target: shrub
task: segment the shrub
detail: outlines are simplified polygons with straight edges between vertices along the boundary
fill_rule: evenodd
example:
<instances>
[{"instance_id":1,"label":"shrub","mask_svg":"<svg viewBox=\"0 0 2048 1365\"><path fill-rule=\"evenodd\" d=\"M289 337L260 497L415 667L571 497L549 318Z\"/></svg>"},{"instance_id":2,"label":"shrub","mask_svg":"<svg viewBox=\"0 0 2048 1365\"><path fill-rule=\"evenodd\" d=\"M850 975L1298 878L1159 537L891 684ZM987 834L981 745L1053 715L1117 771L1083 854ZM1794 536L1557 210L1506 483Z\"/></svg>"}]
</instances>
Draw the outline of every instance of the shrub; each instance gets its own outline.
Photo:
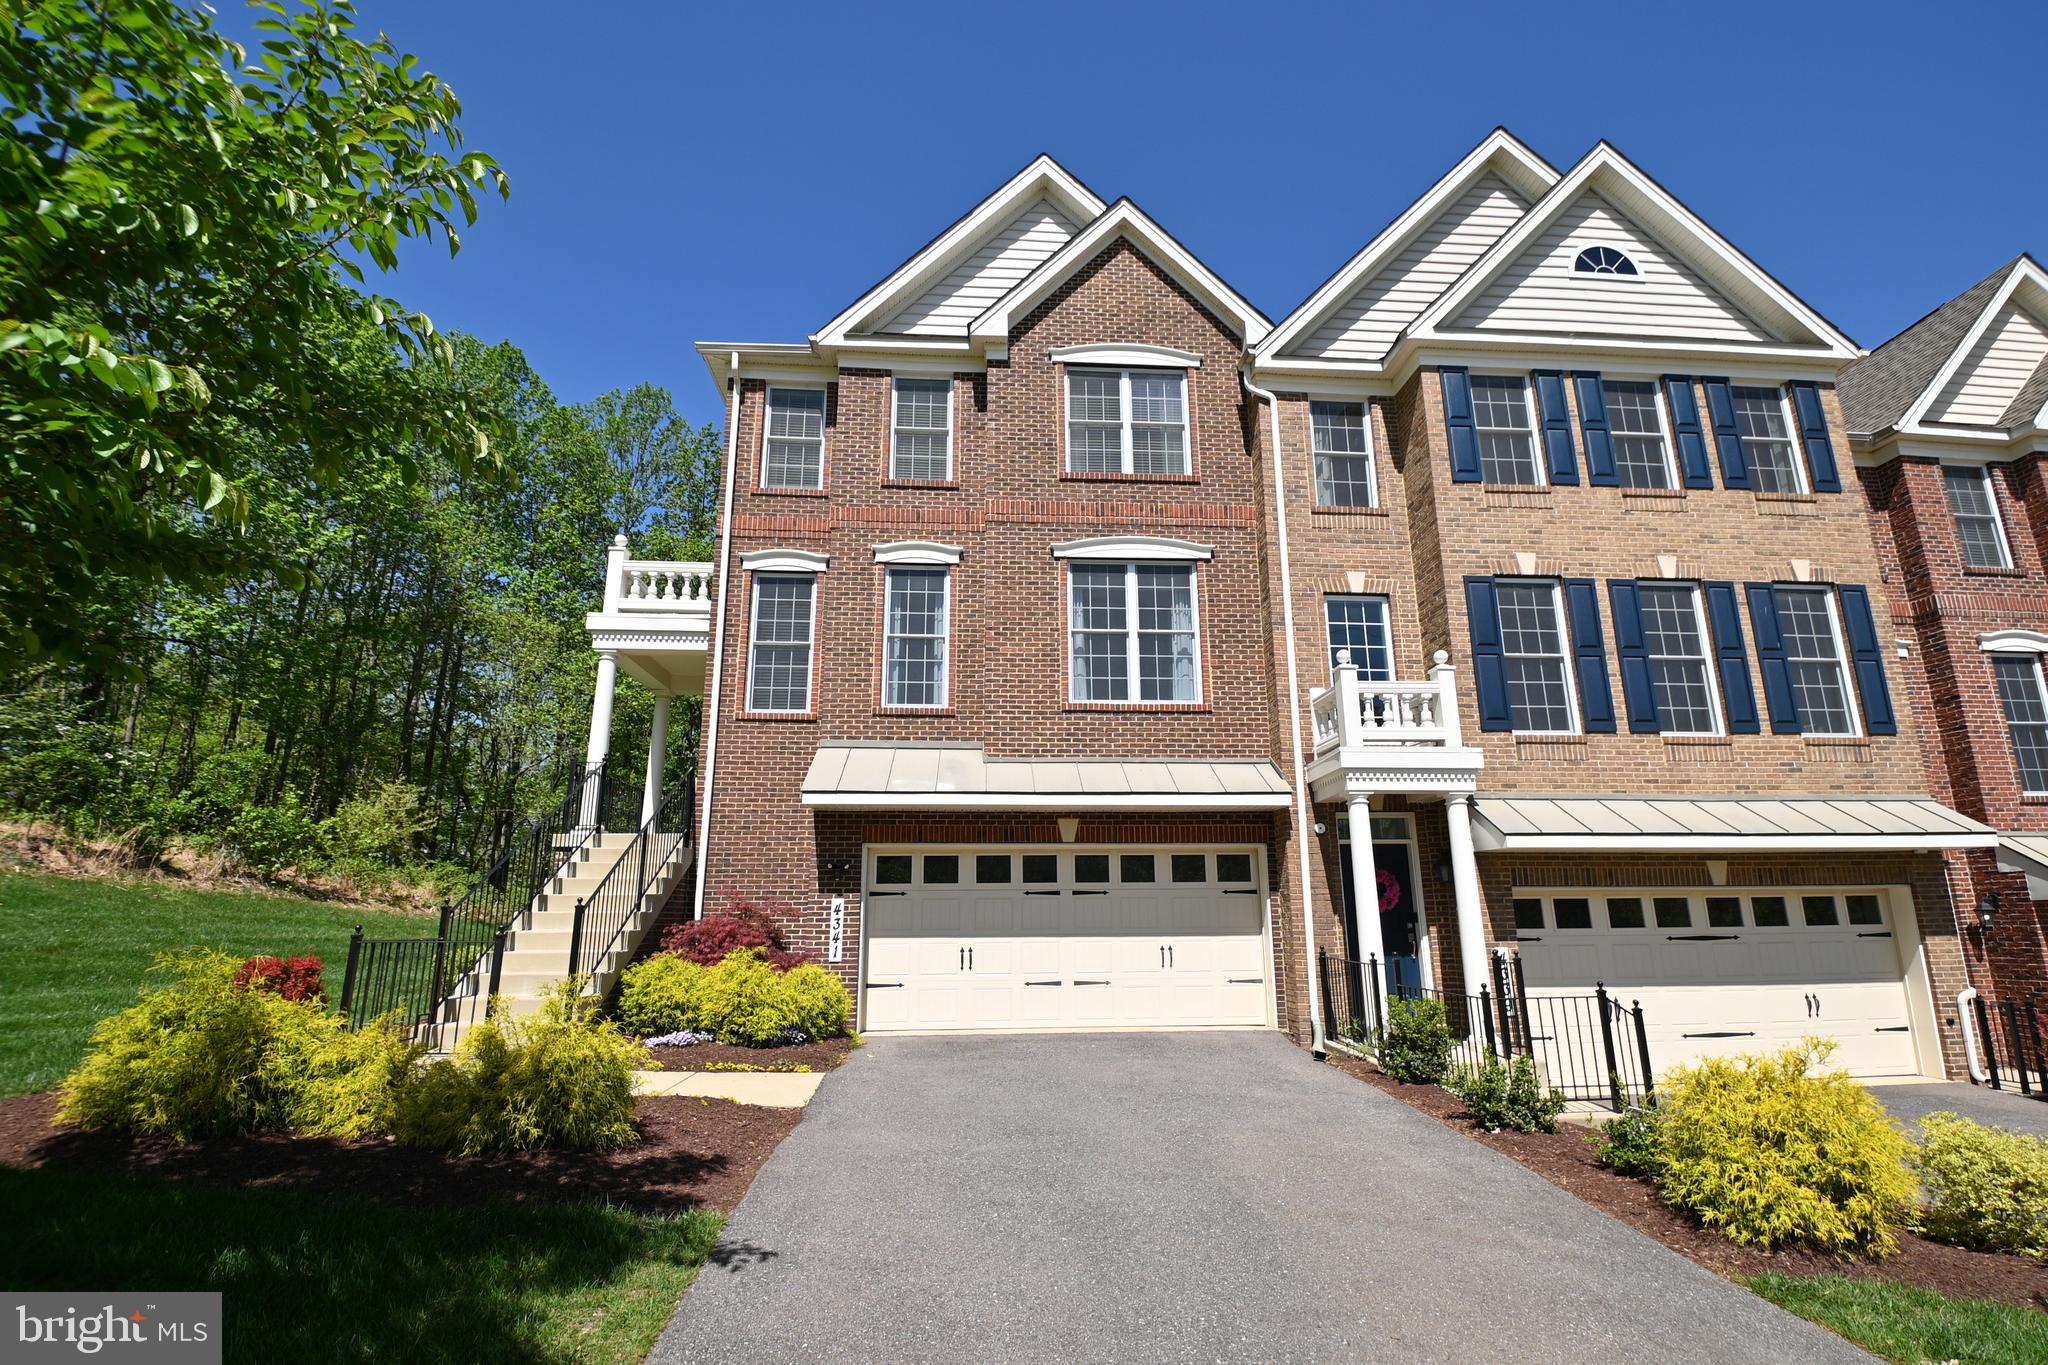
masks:
<instances>
[{"instance_id":1,"label":"shrub","mask_svg":"<svg viewBox=\"0 0 2048 1365\"><path fill-rule=\"evenodd\" d=\"M581 980L570 980L551 991L538 1015L522 1019L489 1018L464 1034L454 1057L425 1067L399 1094L392 1119L393 1136L406 1145L453 1149L464 1154L546 1148L611 1151L637 1142L631 1074L646 1064L645 1051L596 1015L596 1002L581 996Z\"/></svg>"},{"instance_id":2,"label":"shrub","mask_svg":"<svg viewBox=\"0 0 2048 1365\"><path fill-rule=\"evenodd\" d=\"M307 1036L304 1046L277 1047L266 1056L266 1080L284 1097L283 1124L301 1134L355 1140L389 1132L399 1100L425 1047L413 1042L395 1014L352 1032L340 1024Z\"/></svg>"},{"instance_id":3,"label":"shrub","mask_svg":"<svg viewBox=\"0 0 2048 1365\"><path fill-rule=\"evenodd\" d=\"M1490 1055L1476 1067L1468 1068L1455 1077L1450 1087L1464 1102L1473 1120L1486 1130L1512 1129L1523 1132L1554 1133L1566 1099L1561 1091L1542 1087L1530 1057L1517 1056L1510 1064Z\"/></svg>"},{"instance_id":4,"label":"shrub","mask_svg":"<svg viewBox=\"0 0 2048 1365\"><path fill-rule=\"evenodd\" d=\"M685 957L665 952L628 967L621 976L616 1015L627 1032L642 1037L695 1030L701 1026L697 999L700 980L707 969Z\"/></svg>"},{"instance_id":5,"label":"shrub","mask_svg":"<svg viewBox=\"0 0 2048 1365\"><path fill-rule=\"evenodd\" d=\"M1387 1024L1379 1050L1378 1063L1387 1074L1405 1083L1440 1084L1448 1073L1454 1043L1447 1023L1445 1006L1441 1000L1396 998L1389 1002Z\"/></svg>"},{"instance_id":6,"label":"shrub","mask_svg":"<svg viewBox=\"0 0 2048 1365\"><path fill-rule=\"evenodd\" d=\"M1705 1060L1672 1073L1660 1086L1661 1191L1668 1202L1740 1243L1762 1246L1807 1245L1839 1254L1884 1254L1896 1246L1893 1230L1913 1211L1918 1187L1907 1162L1912 1147L1870 1092L1841 1073L1821 1073L1814 1068L1833 1051L1833 1043L1812 1039L1772 1055Z\"/></svg>"},{"instance_id":7,"label":"shrub","mask_svg":"<svg viewBox=\"0 0 2048 1365\"><path fill-rule=\"evenodd\" d=\"M290 1060L312 1056L344 1026L315 1002L237 986L238 959L219 951L201 950L158 957L157 968L175 976L172 984L145 990L137 1004L97 1024L86 1060L63 1082L59 1119L83 1127L168 1136L182 1142L206 1136L241 1134L289 1124L301 1076Z\"/></svg>"},{"instance_id":8,"label":"shrub","mask_svg":"<svg viewBox=\"0 0 2048 1365\"><path fill-rule=\"evenodd\" d=\"M2048 1260L2048 1138L2026 1135L1977 1123L1950 1112L1930 1114L1921 1123L1922 1140L1917 1163L1926 1188L1927 1204L1923 1222L1928 1237L1979 1250L2013 1252Z\"/></svg>"},{"instance_id":9,"label":"shrub","mask_svg":"<svg viewBox=\"0 0 2048 1365\"><path fill-rule=\"evenodd\" d=\"M247 804L236 812L217 836L217 849L231 862L260 875L269 875L287 867L303 866L319 853L318 825L304 808L296 792L288 790L275 802Z\"/></svg>"},{"instance_id":10,"label":"shrub","mask_svg":"<svg viewBox=\"0 0 2048 1365\"><path fill-rule=\"evenodd\" d=\"M319 829L320 839L329 857L341 863L364 862L389 865L401 864L411 856L414 840L426 832L433 820L422 808L422 788L395 780L382 780L369 790L342 802Z\"/></svg>"},{"instance_id":11,"label":"shrub","mask_svg":"<svg viewBox=\"0 0 2048 1365\"><path fill-rule=\"evenodd\" d=\"M702 973L697 989L699 1027L712 1031L724 1043L756 1047L782 1043L793 1032L816 1038L843 1035L851 1003L842 984L828 971L815 965L798 966L786 973L776 971L760 949L738 950Z\"/></svg>"},{"instance_id":12,"label":"shrub","mask_svg":"<svg viewBox=\"0 0 2048 1365\"><path fill-rule=\"evenodd\" d=\"M323 963L321 957L309 954L290 957L260 956L247 959L236 969L233 980L238 988L270 991L289 1001L325 999L322 981Z\"/></svg>"},{"instance_id":13,"label":"shrub","mask_svg":"<svg viewBox=\"0 0 2048 1365\"><path fill-rule=\"evenodd\" d=\"M715 966L736 951L746 949L763 949L765 960L782 971L810 960L805 954L788 950L776 919L769 908L743 898L728 896L726 908L664 931L660 946L663 952L678 954L705 967Z\"/></svg>"},{"instance_id":14,"label":"shrub","mask_svg":"<svg viewBox=\"0 0 2048 1365\"><path fill-rule=\"evenodd\" d=\"M803 964L790 969L782 978L781 986L788 999L794 1030L814 1039L834 1038L845 1034L851 1007L850 996L841 981L824 967L814 964Z\"/></svg>"},{"instance_id":15,"label":"shrub","mask_svg":"<svg viewBox=\"0 0 2048 1365\"><path fill-rule=\"evenodd\" d=\"M1660 1175L1663 1167L1660 1144L1661 1109L1632 1110L1606 1123L1596 1137L1599 1159L1620 1174L1640 1178L1654 1178Z\"/></svg>"}]
</instances>

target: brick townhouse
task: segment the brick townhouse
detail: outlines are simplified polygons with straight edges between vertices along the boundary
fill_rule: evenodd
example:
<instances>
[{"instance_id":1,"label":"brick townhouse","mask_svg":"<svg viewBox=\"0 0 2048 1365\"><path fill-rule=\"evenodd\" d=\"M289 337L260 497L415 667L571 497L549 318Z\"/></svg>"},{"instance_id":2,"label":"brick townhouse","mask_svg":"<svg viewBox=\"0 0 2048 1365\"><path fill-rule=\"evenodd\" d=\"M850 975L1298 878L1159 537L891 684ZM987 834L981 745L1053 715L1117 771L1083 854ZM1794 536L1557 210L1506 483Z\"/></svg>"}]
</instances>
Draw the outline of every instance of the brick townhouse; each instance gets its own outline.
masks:
<instances>
[{"instance_id":1,"label":"brick townhouse","mask_svg":"<svg viewBox=\"0 0 2048 1365\"><path fill-rule=\"evenodd\" d=\"M2043 656L2048 653L2048 468L2048 272L2022 255L1874 350L1843 377L1843 404L1884 573L1889 624L1931 736L1924 748L1929 789L1938 799L2000 831L2000 845L1950 855L1950 878L1976 985L1987 994L2015 1001L2048 993L2048 688L2043 685Z\"/></svg>"},{"instance_id":2,"label":"brick townhouse","mask_svg":"<svg viewBox=\"0 0 2048 1365\"><path fill-rule=\"evenodd\" d=\"M1276 326L1128 199L1107 203L1048 157L1035 160L802 343L699 345L731 405L717 564L612 570L592 757L603 756L611 678L650 675L627 619L644 582L684 582L708 662L695 892L703 907L762 902L850 984L867 1031L1272 1026L1316 1044L1336 1017L1330 962L1353 1013L1362 988L1470 993L1518 978L1531 996L1582 997L1603 984L1641 1005L1656 1066L1824 1033L1859 1074L1945 1074L1962 1056L1954 999L1968 982L1944 860L1993 858L1996 830L1938 803L1956 788L1923 758L1926 684L1890 645L1897 550L1874 543L1867 511L1883 472L1852 445L1836 388L1859 348L1607 144L1564 171L1496 131Z\"/></svg>"}]
</instances>

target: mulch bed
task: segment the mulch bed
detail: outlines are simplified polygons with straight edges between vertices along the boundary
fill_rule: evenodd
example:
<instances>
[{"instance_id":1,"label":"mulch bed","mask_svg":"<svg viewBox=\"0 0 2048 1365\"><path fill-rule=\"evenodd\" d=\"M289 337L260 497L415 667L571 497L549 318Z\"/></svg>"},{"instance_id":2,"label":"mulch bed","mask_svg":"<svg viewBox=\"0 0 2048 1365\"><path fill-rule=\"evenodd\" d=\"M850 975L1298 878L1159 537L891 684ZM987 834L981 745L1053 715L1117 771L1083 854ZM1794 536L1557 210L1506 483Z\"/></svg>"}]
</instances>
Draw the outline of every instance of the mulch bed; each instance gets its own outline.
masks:
<instances>
[{"instance_id":1,"label":"mulch bed","mask_svg":"<svg viewBox=\"0 0 2048 1365\"><path fill-rule=\"evenodd\" d=\"M525 1203L606 1202L648 1213L674 1213L700 1207L728 1211L738 1204L762 1165L802 1117L803 1110L759 1107L691 1097L643 1097L637 1102L643 1142L617 1153L536 1152L467 1157L399 1146L383 1138L350 1142L280 1135L209 1139L185 1147L163 1138L133 1137L52 1127L58 1097L52 1092L0 1101L0 1164L24 1167L56 1166L200 1181L247 1188L276 1188L377 1201L409 1207L471 1205L486 1201Z\"/></svg>"},{"instance_id":2,"label":"mulch bed","mask_svg":"<svg viewBox=\"0 0 2048 1365\"><path fill-rule=\"evenodd\" d=\"M1772 1271L1792 1276L1831 1275L1912 1284L1955 1298L1989 1300L2048 1311L2048 1267L2022 1256L1962 1249L1900 1231L1898 1251L1881 1261L1850 1261L1811 1251L1766 1251L1737 1244L1667 1205L1649 1182L1621 1175L1599 1163L1589 1130L1566 1123L1556 1135L1484 1131L1470 1119L1461 1100L1437 1086L1404 1084L1382 1074L1372 1064L1332 1051L1329 1063L1521 1164L1584 1201L1723 1276L1741 1279Z\"/></svg>"},{"instance_id":3,"label":"mulch bed","mask_svg":"<svg viewBox=\"0 0 2048 1365\"><path fill-rule=\"evenodd\" d=\"M657 1047L648 1049L664 1071L702 1071L709 1063L736 1064L767 1069L787 1070L799 1065L807 1066L814 1072L828 1072L843 1062L853 1049L853 1039L837 1038L790 1046L755 1048L712 1042L686 1047Z\"/></svg>"}]
</instances>

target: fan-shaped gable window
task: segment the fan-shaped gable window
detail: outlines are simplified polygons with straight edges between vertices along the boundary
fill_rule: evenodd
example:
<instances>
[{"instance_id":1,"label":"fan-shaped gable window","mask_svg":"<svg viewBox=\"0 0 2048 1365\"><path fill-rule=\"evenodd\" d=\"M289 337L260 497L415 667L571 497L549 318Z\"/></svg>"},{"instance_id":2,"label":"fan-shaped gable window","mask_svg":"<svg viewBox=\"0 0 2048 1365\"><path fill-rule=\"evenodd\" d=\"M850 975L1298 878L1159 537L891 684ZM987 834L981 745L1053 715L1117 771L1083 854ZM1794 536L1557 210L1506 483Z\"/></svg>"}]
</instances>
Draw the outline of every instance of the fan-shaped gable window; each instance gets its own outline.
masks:
<instances>
[{"instance_id":1,"label":"fan-shaped gable window","mask_svg":"<svg viewBox=\"0 0 2048 1365\"><path fill-rule=\"evenodd\" d=\"M1637 277L1640 273L1634 261L1622 251L1608 245L1594 245L1583 249L1576 257L1573 267L1574 274Z\"/></svg>"}]
</instances>

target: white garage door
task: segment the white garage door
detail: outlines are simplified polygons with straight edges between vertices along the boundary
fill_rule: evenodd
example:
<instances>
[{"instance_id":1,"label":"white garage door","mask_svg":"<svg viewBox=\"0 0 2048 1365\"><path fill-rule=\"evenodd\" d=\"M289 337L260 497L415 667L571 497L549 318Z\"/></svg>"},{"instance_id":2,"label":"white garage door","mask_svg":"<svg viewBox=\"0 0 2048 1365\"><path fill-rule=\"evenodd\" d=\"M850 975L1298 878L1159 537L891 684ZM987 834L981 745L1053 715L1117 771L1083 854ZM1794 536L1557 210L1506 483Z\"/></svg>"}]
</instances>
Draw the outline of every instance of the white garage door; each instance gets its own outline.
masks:
<instances>
[{"instance_id":1,"label":"white garage door","mask_svg":"<svg viewBox=\"0 0 2048 1365\"><path fill-rule=\"evenodd\" d=\"M1518 892L1515 913L1525 980L1531 996L1588 993L1600 982L1623 1003L1641 1000L1654 1068L1658 1073L1702 1056L1769 1051L1812 1035L1837 1040L1831 1065L1866 1076L1912 1075L1918 1071L1900 938L1892 921L1891 897L1882 890L1795 890L1756 894L1728 891L1665 889L1608 893Z\"/></svg>"},{"instance_id":2,"label":"white garage door","mask_svg":"<svg viewBox=\"0 0 2048 1365\"><path fill-rule=\"evenodd\" d=\"M921 848L913 851L870 850L865 900L864 1029L871 1031L1127 1028L1264 1025L1270 1020L1262 855L1250 849L1135 848L1106 851Z\"/></svg>"}]
</instances>

